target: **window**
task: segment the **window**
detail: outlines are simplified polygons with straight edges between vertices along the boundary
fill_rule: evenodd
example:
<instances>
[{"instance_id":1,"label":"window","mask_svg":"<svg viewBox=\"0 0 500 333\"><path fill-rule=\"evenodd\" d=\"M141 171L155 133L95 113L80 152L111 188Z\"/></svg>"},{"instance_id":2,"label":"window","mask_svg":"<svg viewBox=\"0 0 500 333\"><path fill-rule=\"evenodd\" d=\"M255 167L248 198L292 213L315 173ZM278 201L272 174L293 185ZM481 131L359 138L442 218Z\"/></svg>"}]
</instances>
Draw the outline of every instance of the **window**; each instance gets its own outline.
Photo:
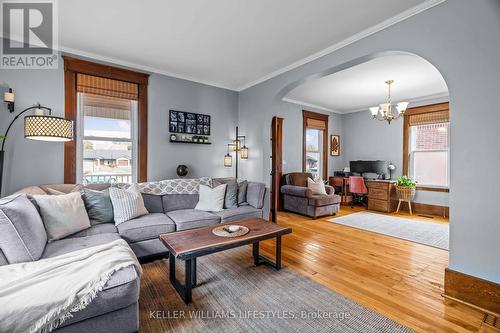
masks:
<instances>
[{"instance_id":1,"label":"window","mask_svg":"<svg viewBox=\"0 0 500 333\"><path fill-rule=\"evenodd\" d=\"M328 179L328 156L327 152L328 148L328 144L327 140L328 136L328 115L306 111L304 109L303 114L303 171L312 173L315 178L324 179Z\"/></svg>"},{"instance_id":2,"label":"window","mask_svg":"<svg viewBox=\"0 0 500 333\"><path fill-rule=\"evenodd\" d=\"M78 132L83 134L77 137L77 182L86 184L99 183L132 183L137 181L137 101L86 93L78 93L78 101L77 112L79 121L77 122Z\"/></svg>"},{"instance_id":3,"label":"window","mask_svg":"<svg viewBox=\"0 0 500 333\"><path fill-rule=\"evenodd\" d=\"M65 82L65 116L75 122L75 140L65 143L64 152L64 183L84 182L89 183L129 182L142 182L147 181L147 93L148 75L141 73L64 56Z\"/></svg>"},{"instance_id":4,"label":"window","mask_svg":"<svg viewBox=\"0 0 500 333\"><path fill-rule=\"evenodd\" d=\"M312 173L315 178L322 178L323 171L322 168L323 163L322 158L323 158L322 153L323 132L322 130L307 128L306 131L306 172Z\"/></svg>"},{"instance_id":5,"label":"window","mask_svg":"<svg viewBox=\"0 0 500 333\"><path fill-rule=\"evenodd\" d=\"M418 108L409 109L405 116L404 135L407 152L404 157L404 163L403 172L416 180L419 187L427 189L444 189L449 187L449 172L450 168L449 149L449 118L448 103L434 105Z\"/></svg>"}]
</instances>

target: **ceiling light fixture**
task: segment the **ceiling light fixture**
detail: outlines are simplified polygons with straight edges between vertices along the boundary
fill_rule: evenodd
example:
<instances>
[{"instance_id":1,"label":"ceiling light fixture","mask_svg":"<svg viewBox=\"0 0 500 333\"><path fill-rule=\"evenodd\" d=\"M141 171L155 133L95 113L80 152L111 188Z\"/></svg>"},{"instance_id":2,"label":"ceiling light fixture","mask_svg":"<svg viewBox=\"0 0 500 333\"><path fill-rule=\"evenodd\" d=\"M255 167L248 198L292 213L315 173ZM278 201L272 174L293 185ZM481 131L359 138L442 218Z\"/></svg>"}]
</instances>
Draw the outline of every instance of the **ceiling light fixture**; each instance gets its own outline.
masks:
<instances>
[{"instance_id":1,"label":"ceiling light fixture","mask_svg":"<svg viewBox=\"0 0 500 333\"><path fill-rule=\"evenodd\" d=\"M409 103L407 102L401 102L396 104L397 113L395 116L393 113L393 106L391 98L391 86L394 82L394 80L388 80L384 82L388 85L388 98L386 103L383 103L378 106L369 108L371 114L374 119L381 121L386 121L390 124L392 120L397 119L404 115L405 112Z\"/></svg>"}]
</instances>

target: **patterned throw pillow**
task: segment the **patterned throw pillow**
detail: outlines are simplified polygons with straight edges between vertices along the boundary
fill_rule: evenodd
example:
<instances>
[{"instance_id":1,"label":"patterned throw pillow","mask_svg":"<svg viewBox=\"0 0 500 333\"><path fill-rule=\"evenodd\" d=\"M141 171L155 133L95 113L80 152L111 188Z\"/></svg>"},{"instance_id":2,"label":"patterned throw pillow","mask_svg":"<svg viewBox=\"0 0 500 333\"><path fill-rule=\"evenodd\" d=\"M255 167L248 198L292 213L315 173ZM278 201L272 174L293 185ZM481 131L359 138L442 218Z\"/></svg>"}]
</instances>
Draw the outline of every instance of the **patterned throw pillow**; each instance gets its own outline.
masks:
<instances>
[{"instance_id":1,"label":"patterned throw pillow","mask_svg":"<svg viewBox=\"0 0 500 333\"><path fill-rule=\"evenodd\" d=\"M142 195L135 184L126 189L121 189L114 187L109 187L109 192L113 208L114 217L115 225L118 225L124 222L143 215L149 214L145 207Z\"/></svg>"}]
</instances>

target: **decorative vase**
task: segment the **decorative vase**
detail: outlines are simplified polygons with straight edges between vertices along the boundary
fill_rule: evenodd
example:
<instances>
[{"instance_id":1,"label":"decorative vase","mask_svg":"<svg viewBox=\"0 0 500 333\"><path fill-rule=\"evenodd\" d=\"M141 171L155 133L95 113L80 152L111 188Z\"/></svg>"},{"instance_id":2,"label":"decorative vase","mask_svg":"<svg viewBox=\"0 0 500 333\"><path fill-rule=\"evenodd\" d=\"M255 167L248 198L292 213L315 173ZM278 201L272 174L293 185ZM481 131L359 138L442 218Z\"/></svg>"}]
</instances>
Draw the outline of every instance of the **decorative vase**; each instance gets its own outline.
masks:
<instances>
[{"instance_id":1,"label":"decorative vase","mask_svg":"<svg viewBox=\"0 0 500 333\"><path fill-rule=\"evenodd\" d=\"M176 170L177 175L182 178L186 176L188 174L189 168L185 165L178 165L177 169Z\"/></svg>"}]
</instances>

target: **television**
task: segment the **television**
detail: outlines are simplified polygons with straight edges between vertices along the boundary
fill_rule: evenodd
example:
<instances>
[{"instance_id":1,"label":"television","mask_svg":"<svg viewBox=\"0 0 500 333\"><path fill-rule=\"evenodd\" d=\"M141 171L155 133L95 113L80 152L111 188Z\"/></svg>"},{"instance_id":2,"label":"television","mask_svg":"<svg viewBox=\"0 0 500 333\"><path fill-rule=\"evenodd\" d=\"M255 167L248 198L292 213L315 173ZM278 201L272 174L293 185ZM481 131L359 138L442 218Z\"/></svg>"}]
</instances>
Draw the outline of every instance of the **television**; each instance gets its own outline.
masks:
<instances>
[{"instance_id":1,"label":"television","mask_svg":"<svg viewBox=\"0 0 500 333\"><path fill-rule=\"evenodd\" d=\"M363 175L367 173L377 174L379 179L384 179L388 178L388 169L389 163L386 161L377 160L375 161L365 161L360 160L356 161L350 161L350 172L356 174ZM375 177L370 177L373 178Z\"/></svg>"}]
</instances>

